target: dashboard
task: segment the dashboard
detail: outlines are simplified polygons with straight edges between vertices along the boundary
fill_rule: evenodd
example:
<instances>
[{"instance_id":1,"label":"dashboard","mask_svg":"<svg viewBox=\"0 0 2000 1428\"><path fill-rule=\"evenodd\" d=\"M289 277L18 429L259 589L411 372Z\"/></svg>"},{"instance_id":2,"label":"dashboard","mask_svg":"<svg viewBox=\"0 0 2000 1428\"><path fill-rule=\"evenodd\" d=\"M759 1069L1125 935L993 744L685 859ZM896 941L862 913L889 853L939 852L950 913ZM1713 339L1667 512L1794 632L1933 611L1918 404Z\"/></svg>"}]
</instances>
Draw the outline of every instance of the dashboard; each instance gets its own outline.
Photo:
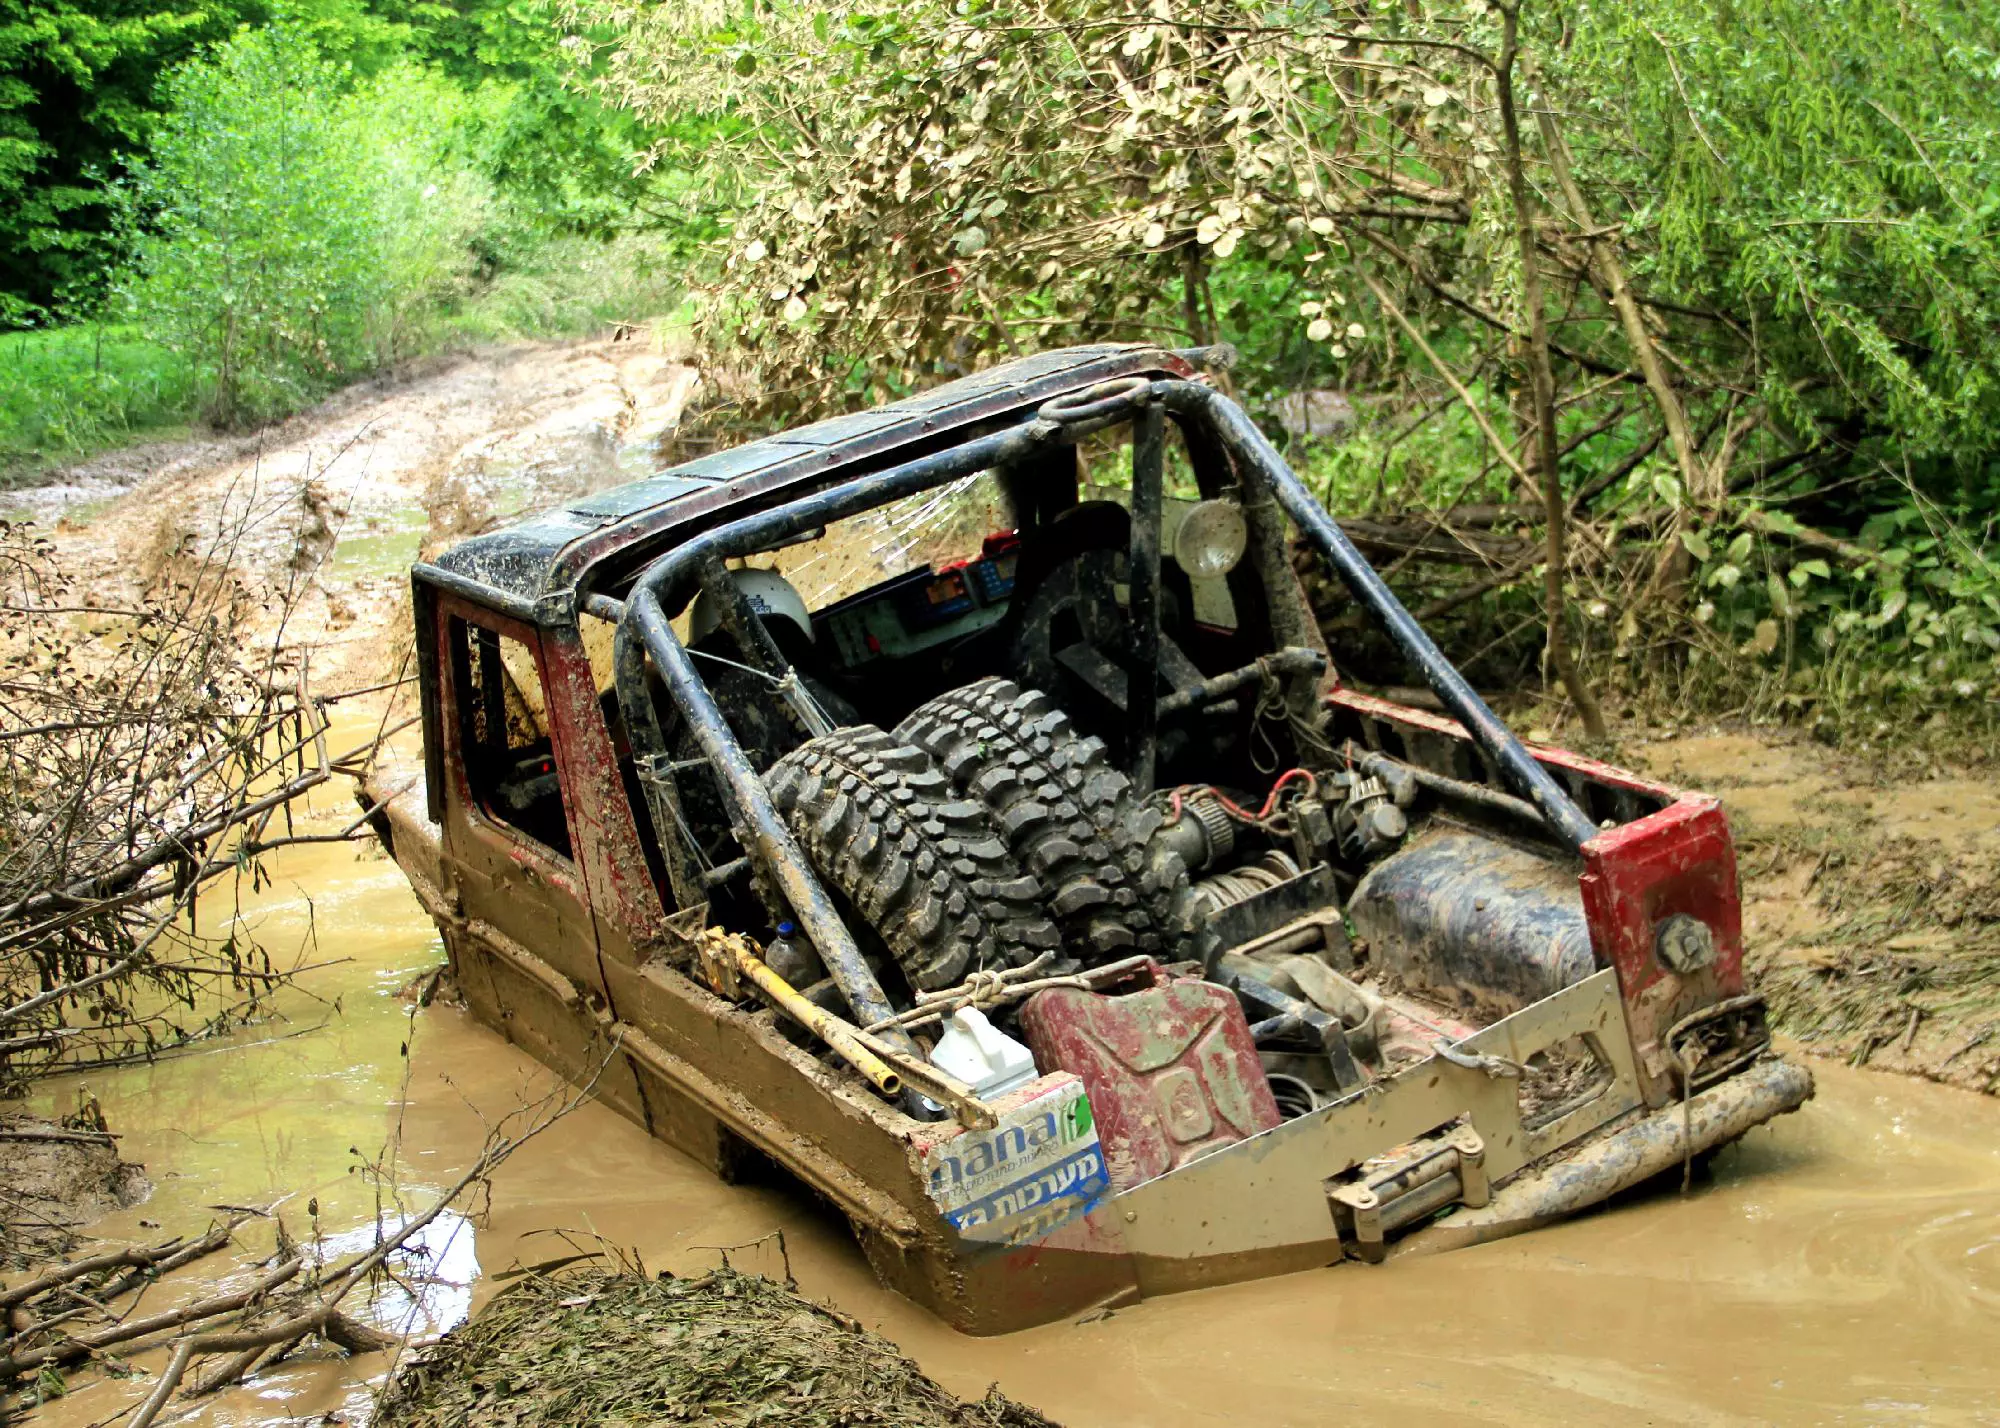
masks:
<instances>
[{"instance_id":1,"label":"dashboard","mask_svg":"<svg viewBox=\"0 0 2000 1428\"><path fill-rule=\"evenodd\" d=\"M1014 531L1002 531L987 536L977 557L906 572L813 613L815 639L829 643L840 666L852 671L879 660L906 658L994 626L1005 616L1014 588L1020 540Z\"/></svg>"}]
</instances>

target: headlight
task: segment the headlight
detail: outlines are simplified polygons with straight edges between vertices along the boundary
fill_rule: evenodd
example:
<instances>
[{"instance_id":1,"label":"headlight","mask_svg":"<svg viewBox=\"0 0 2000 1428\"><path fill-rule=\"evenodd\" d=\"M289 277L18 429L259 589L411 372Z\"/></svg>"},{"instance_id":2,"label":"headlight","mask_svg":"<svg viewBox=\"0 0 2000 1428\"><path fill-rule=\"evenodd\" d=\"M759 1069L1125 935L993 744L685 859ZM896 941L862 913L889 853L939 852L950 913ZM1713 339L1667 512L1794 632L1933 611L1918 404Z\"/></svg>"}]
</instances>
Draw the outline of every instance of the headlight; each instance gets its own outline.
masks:
<instances>
[{"instance_id":1,"label":"headlight","mask_svg":"<svg viewBox=\"0 0 2000 1428\"><path fill-rule=\"evenodd\" d=\"M1240 561L1246 548L1247 532L1241 509L1233 502L1219 499L1203 500L1187 511L1174 537L1172 556L1190 579L1212 579L1227 575Z\"/></svg>"}]
</instances>

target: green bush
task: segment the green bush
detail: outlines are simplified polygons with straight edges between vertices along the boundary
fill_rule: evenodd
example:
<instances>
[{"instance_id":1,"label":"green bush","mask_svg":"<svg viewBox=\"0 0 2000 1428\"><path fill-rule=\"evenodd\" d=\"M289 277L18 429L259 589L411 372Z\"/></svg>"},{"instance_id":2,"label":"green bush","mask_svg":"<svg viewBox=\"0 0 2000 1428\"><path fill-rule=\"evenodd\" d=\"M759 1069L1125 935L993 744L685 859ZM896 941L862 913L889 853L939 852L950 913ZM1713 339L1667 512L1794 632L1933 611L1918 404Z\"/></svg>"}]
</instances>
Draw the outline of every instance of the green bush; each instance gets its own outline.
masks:
<instances>
[{"instance_id":1,"label":"green bush","mask_svg":"<svg viewBox=\"0 0 2000 1428\"><path fill-rule=\"evenodd\" d=\"M241 33L212 55L177 69L165 82L172 103L147 162L136 170L125 194L133 255L124 288L141 328L186 360L200 389L201 414L219 425L237 425L288 412L348 376L419 348L426 323L462 291L474 265L470 242L489 202L484 185L460 160L460 95L413 65L394 66L357 88L300 33L274 28Z\"/></svg>"}]
</instances>

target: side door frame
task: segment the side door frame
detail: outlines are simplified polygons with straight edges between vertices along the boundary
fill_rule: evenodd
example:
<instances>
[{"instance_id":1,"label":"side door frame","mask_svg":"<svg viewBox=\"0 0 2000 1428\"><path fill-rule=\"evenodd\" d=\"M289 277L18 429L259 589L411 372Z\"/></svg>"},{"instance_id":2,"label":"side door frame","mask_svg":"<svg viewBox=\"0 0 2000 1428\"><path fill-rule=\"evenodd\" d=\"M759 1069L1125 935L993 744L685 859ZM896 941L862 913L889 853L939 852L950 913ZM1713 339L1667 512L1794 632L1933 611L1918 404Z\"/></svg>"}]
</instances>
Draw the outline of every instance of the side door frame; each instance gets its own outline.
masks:
<instances>
[{"instance_id":1,"label":"side door frame","mask_svg":"<svg viewBox=\"0 0 2000 1428\"><path fill-rule=\"evenodd\" d=\"M432 810L459 888L468 935L489 955L566 1002L582 996L609 1007L589 889L575 853L583 846L564 719L557 715L542 632L531 622L453 592L432 589L419 602L419 633L430 668L426 717L433 752L430 760ZM454 644L461 624L513 640L529 652L541 682L551 746L572 853L567 856L484 811L475 797L466 765L460 667Z\"/></svg>"}]
</instances>

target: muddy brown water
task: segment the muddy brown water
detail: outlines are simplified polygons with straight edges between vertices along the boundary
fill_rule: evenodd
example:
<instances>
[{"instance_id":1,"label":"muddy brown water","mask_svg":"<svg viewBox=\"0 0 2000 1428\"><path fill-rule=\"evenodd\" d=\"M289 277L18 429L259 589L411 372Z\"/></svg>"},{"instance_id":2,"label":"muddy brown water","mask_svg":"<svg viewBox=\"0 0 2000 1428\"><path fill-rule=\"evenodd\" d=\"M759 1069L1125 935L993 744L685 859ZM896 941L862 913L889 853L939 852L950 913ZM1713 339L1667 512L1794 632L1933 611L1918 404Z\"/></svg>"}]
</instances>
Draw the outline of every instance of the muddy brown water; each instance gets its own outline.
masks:
<instances>
[{"instance_id":1,"label":"muddy brown water","mask_svg":"<svg viewBox=\"0 0 2000 1428\"><path fill-rule=\"evenodd\" d=\"M835 1303L900 1344L948 1388L976 1397L990 1382L1075 1428L1238 1423L1321 1424L1382 1410L1479 1422L1841 1423L2000 1422L2000 1102L1820 1062L1817 1100L1731 1149L1685 1199L1668 1189L1551 1229L1477 1249L1371 1267L1354 1265L1144 1302L1099 1319L984 1340L961 1337L877 1285L837 1219L785 1183L727 1187L603 1107L584 1105L520 1151L497 1175L485 1214L442 1222L431 1238L437 1273L422 1305L377 1304L377 1318L446 1328L502 1285L495 1275L603 1240L655 1267L691 1272L776 1231L804 1292ZM413 1009L396 991L442 956L439 943L392 863L367 846L288 849L272 886L242 913L266 945L325 965L284 998L284 1016L196 1054L89 1078L130 1157L145 1162L159 1187L149 1202L101 1224L100 1234L149 1237L206 1223L213 1205L255 1203L294 1191L285 1212L295 1232L306 1228L305 1199L316 1196L324 1234L367 1237L377 1191L352 1167L401 1141L400 1174L415 1204L472 1163L491 1119L549 1090L551 1080L524 1055L453 1008ZM221 1424L277 1423L336 1411L359 1423L387 1360L380 1356L295 1364L206 1405L200 1417ZM53 1423L96 1423L145 1390L145 1377L97 1383L45 1412ZM738 1266L784 1272L775 1239L731 1254Z\"/></svg>"}]
</instances>

